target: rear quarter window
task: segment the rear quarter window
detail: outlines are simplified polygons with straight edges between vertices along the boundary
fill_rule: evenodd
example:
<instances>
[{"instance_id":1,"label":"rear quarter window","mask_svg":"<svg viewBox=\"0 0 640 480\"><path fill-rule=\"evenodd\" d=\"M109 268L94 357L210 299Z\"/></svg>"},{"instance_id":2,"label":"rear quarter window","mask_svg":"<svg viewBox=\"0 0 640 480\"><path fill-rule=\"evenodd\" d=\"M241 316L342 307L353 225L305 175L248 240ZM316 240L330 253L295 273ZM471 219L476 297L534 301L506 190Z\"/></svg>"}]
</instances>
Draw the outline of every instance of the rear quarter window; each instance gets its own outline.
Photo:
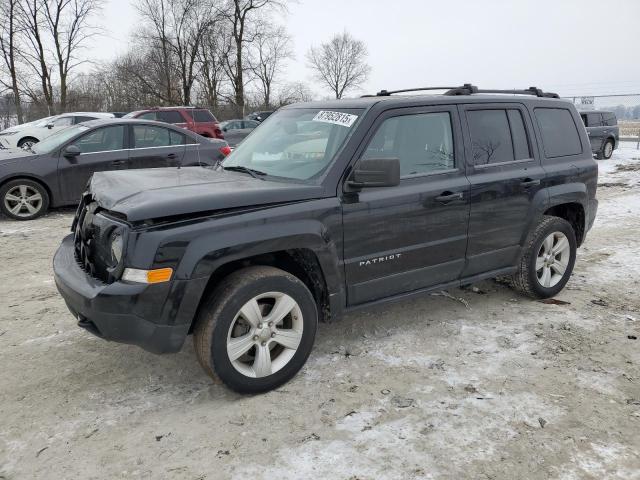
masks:
<instances>
[{"instance_id":1,"label":"rear quarter window","mask_svg":"<svg viewBox=\"0 0 640 480\"><path fill-rule=\"evenodd\" d=\"M603 114L604 124L607 126L616 126L617 124L617 119L614 113L605 113Z\"/></svg>"},{"instance_id":2,"label":"rear quarter window","mask_svg":"<svg viewBox=\"0 0 640 480\"><path fill-rule=\"evenodd\" d=\"M214 116L209 110L192 110L190 113L192 117L195 122L216 122L216 118Z\"/></svg>"},{"instance_id":3,"label":"rear quarter window","mask_svg":"<svg viewBox=\"0 0 640 480\"><path fill-rule=\"evenodd\" d=\"M534 111L537 122L541 132L545 156L551 158L574 155L582 153L582 146L578 130L570 110L562 108L536 108Z\"/></svg>"}]
</instances>

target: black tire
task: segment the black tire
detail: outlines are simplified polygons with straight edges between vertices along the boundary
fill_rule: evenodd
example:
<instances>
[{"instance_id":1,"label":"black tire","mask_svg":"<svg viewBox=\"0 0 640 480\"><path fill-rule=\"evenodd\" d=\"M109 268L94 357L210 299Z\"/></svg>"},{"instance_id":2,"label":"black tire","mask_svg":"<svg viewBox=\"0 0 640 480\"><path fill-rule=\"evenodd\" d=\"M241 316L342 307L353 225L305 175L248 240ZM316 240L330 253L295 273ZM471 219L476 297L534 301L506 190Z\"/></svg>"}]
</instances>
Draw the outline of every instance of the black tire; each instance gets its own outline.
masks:
<instances>
[{"instance_id":1,"label":"black tire","mask_svg":"<svg viewBox=\"0 0 640 480\"><path fill-rule=\"evenodd\" d=\"M4 184L0 189L0 209L4 215L12 219L21 221L32 220L41 216L48 210L50 201L48 193L45 187L41 184L35 181L27 179L15 179ZM39 194L40 200L29 201L29 206L24 202L17 212L15 210L19 202L9 197L30 198L34 198L35 193ZM32 194L27 197L20 196L21 186L26 193ZM37 210L32 211L33 207Z\"/></svg>"},{"instance_id":2,"label":"black tire","mask_svg":"<svg viewBox=\"0 0 640 480\"><path fill-rule=\"evenodd\" d=\"M304 283L294 276L282 270L267 266L255 266L245 268L235 272L224 279L203 303L197 315L194 333L194 346L198 360L205 372L215 380L219 379L235 392L252 394L264 392L276 388L291 379L304 365L312 349L317 326L317 308L313 296ZM250 377L240 372L230 360L227 348L227 342L231 327L241 308L253 298L268 292L281 292L291 297L298 304L302 317L302 336L293 356L286 364L272 374L261 377Z\"/></svg>"},{"instance_id":3,"label":"black tire","mask_svg":"<svg viewBox=\"0 0 640 480\"><path fill-rule=\"evenodd\" d=\"M519 263L517 272L510 278L511 286L523 294L536 299L553 297L563 289L570 277L575 263L577 247L575 233L571 224L562 218L550 216L544 216L542 220L530 234L524 247L523 253ZM542 245L546 238L555 233L563 234L569 242L569 256L564 273L559 281L549 288L542 285L538 277L538 270L536 270L536 262L541 251Z\"/></svg>"},{"instance_id":4,"label":"black tire","mask_svg":"<svg viewBox=\"0 0 640 480\"><path fill-rule=\"evenodd\" d=\"M32 145L39 142L39 140L33 137L25 137L20 140L17 144L18 148L22 148L26 145Z\"/></svg>"},{"instance_id":5,"label":"black tire","mask_svg":"<svg viewBox=\"0 0 640 480\"><path fill-rule=\"evenodd\" d=\"M613 149L614 145L612 140L608 138L603 145L601 152L601 158L606 159L610 159L613 153Z\"/></svg>"}]
</instances>

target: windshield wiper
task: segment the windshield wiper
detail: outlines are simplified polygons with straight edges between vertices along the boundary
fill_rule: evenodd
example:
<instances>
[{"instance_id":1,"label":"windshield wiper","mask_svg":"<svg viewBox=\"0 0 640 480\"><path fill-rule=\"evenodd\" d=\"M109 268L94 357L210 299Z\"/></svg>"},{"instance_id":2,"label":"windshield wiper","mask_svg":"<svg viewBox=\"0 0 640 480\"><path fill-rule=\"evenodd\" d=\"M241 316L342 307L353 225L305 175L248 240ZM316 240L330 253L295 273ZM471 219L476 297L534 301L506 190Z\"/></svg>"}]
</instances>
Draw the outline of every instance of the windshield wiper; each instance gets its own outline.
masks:
<instances>
[{"instance_id":1,"label":"windshield wiper","mask_svg":"<svg viewBox=\"0 0 640 480\"><path fill-rule=\"evenodd\" d=\"M267 173L254 169L243 166L223 166L222 168L225 170L242 172L250 174L254 178L263 180L265 179L258 177L267 175Z\"/></svg>"}]
</instances>

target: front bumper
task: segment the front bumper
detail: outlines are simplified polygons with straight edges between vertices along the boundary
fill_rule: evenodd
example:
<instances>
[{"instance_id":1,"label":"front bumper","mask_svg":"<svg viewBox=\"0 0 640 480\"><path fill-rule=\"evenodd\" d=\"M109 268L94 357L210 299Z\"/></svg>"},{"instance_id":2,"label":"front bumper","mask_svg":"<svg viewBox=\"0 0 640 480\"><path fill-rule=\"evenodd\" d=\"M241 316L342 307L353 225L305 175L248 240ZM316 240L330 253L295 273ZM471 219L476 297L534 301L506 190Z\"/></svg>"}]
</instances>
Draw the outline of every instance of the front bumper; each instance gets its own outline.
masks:
<instances>
[{"instance_id":1,"label":"front bumper","mask_svg":"<svg viewBox=\"0 0 640 480\"><path fill-rule=\"evenodd\" d=\"M69 235L63 241L54 257L53 266L56 285L71 312L78 320L78 325L106 340L137 345L153 353L165 353L176 352L180 350L188 333L198 305L200 297L207 283L207 279L177 280L161 284L151 285L120 282L106 284L88 275L77 263L74 255L73 236Z\"/></svg>"}]
</instances>

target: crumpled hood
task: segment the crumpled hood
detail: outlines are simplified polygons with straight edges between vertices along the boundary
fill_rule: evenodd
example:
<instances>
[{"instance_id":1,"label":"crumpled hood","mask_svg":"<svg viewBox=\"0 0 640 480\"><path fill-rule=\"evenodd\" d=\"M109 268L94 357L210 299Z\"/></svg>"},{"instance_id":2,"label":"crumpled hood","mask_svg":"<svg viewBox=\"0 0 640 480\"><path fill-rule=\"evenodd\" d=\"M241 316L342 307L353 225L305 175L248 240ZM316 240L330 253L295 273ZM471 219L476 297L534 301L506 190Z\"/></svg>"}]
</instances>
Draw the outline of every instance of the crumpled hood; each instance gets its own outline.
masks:
<instances>
[{"instance_id":1,"label":"crumpled hood","mask_svg":"<svg viewBox=\"0 0 640 480\"><path fill-rule=\"evenodd\" d=\"M255 179L246 174L203 167L186 167L182 168L161 168L99 172L93 175L90 185L90 190L94 200L103 208L126 215L127 219L133 222L177 215L286 202L305 200L322 197L324 189L320 186Z\"/></svg>"}]
</instances>

